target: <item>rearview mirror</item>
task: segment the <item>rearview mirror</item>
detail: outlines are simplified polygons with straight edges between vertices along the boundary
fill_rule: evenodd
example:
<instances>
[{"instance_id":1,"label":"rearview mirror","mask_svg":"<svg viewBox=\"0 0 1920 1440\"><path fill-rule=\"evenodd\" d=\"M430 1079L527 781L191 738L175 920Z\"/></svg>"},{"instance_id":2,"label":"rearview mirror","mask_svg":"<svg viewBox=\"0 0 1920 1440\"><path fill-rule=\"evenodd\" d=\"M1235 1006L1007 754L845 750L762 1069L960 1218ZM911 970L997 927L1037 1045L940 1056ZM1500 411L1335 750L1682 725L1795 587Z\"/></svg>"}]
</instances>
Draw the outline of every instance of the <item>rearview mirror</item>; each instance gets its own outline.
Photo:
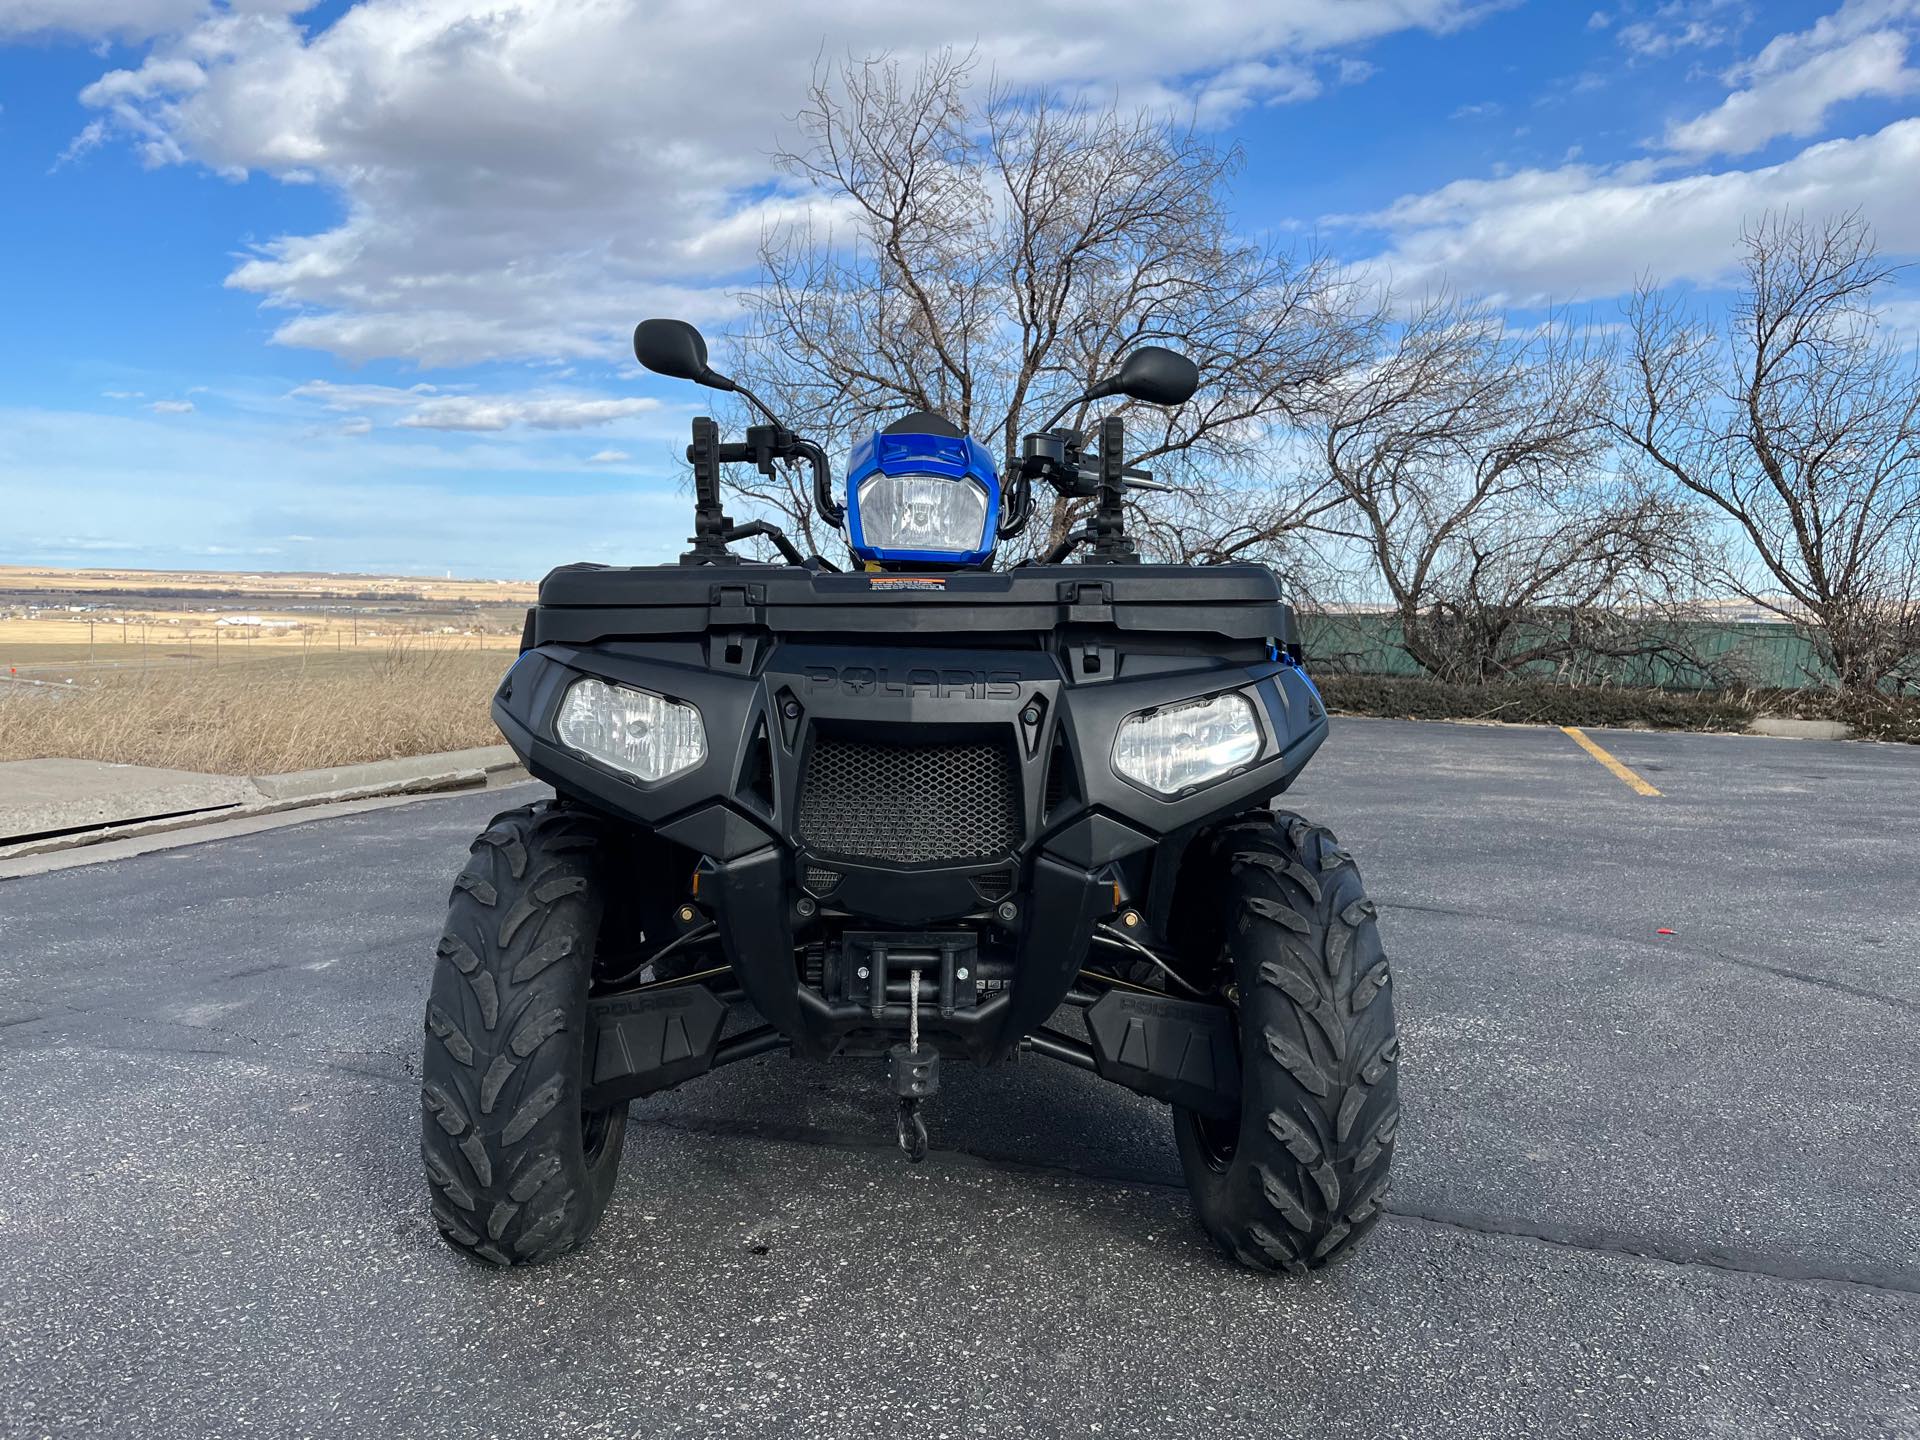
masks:
<instances>
[{"instance_id":1,"label":"rearview mirror","mask_svg":"<svg viewBox=\"0 0 1920 1440\"><path fill-rule=\"evenodd\" d=\"M694 326L684 321L656 318L641 321L634 333L634 352L638 361L649 370L669 377L689 380L707 387L727 391L735 389L733 381L710 368L705 340Z\"/></svg>"},{"instance_id":2,"label":"rearview mirror","mask_svg":"<svg viewBox=\"0 0 1920 1440\"><path fill-rule=\"evenodd\" d=\"M1196 365L1185 356L1164 347L1148 345L1139 347L1126 356L1119 371L1111 380L1112 392L1157 405L1171 407L1183 404L1196 392L1199 377Z\"/></svg>"}]
</instances>

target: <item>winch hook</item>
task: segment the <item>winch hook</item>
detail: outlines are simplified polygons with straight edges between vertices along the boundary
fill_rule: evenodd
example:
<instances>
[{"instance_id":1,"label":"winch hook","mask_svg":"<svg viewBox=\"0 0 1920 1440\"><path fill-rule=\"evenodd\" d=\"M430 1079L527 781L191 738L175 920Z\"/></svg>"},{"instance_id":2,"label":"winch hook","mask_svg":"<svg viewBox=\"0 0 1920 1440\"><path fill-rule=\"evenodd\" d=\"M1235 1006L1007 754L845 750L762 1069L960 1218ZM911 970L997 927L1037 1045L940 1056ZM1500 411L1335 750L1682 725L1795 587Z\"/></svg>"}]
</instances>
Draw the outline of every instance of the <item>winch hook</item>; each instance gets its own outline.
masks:
<instances>
[{"instance_id":1,"label":"winch hook","mask_svg":"<svg viewBox=\"0 0 1920 1440\"><path fill-rule=\"evenodd\" d=\"M907 1045L894 1045L889 1052L889 1079L897 1100L897 1142L911 1164L923 1162L928 1152L928 1132L920 1111L923 1100L938 1092L939 1084L939 1053L930 1046L922 1047L919 1042L919 1000L920 968L910 970L909 995L909 1039Z\"/></svg>"}]
</instances>

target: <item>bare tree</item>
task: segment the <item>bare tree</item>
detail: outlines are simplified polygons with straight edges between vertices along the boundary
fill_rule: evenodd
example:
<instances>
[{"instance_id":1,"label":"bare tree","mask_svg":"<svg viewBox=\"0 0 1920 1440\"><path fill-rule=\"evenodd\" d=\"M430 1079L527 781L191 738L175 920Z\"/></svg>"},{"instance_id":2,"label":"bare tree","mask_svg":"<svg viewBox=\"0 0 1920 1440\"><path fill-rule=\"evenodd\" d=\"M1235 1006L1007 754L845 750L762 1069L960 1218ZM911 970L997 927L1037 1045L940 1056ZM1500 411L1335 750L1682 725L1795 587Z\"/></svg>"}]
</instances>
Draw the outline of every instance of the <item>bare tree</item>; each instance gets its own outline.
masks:
<instances>
[{"instance_id":1,"label":"bare tree","mask_svg":"<svg viewBox=\"0 0 1920 1440\"><path fill-rule=\"evenodd\" d=\"M1479 682L1548 661L1563 667L1585 654L1633 652L1646 643L1645 634L1622 620L1647 613L1648 582L1669 567L1686 516L1648 487L1604 466L1609 437L1595 418L1607 388L1605 363L1564 325L1516 339L1490 310L1442 294L1405 319L1383 355L1321 387L1314 427L1325 473L1340 494L1340 506L1313 523L1350 560L1362 560L1399 620L1404 649L1424 670L1441 678Z\"/></svg>"},{"instance_id":2,"label":"bare tree","mask_svg":"<svg viewBox=\"0 0 1920 1440\"><path fill-rule=\"evenodd\" d=\"M969 59L942 53L909 74L891 59L860 61L817 75L784 168L819 198L807 217L762 238L763 284L742 296L752 323L736 369L797 427L839 449L911 408L941 412L1014 465L1023 439L1139 343L1166 343L1192 356L1202 373L1199 395L1176 413L1140 408L1130 415L1137 457L1188 493L1144 501L1140 524L1147 549L1171 558L1267 557L1318 498L1252 482L1271 427L1295 417L1302 397L1365 350L1372 323L1361 294L1324 255L1299 256L1241 238L1228 219L1225 190L1241 158L1161 119L994 88L976 92ZM788 518L816 548L821 540L805 489L776 482L748 492ZM1078 519L1071 502L1044 506L1026 545L1037 550L1058 541Z\"/></svg>"},{"instance_id":3,"label":"bare tree","mask_svg":"<svg viewBox=\"0 0 1920 1440\"><path fill-rule=\"evenodd\" d=\"M1771 216L1744 231L1744 287L1721 333L1648 283L1627 307L1631 336L1626 380L1610 425L1681 495L1702 503L1738 537L1719 573L1722 585L1807 630L1844 690L1867 694L1911 664L1920 643L1920 366L1880 333L1871 300L1893 271L1876 258L1871 233L1851 214L1815 225L1795 217Z\"/></svg>"}]
</instances>

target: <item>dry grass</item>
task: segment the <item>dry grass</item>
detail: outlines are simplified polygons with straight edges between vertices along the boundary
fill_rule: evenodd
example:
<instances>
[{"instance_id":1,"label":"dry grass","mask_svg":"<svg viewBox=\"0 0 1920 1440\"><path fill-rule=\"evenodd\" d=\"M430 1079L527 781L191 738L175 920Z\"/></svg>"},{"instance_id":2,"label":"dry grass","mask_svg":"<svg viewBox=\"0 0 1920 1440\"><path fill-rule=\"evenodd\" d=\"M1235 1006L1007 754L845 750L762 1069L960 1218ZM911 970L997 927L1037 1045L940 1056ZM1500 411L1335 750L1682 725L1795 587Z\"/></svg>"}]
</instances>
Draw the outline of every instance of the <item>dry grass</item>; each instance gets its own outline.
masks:
<instances>
[{"instance_id":1,"label":"dry grass","mask_svg":"<svg viewBox=\"0 0 1920 1440\"><path fill-rule=\"evenodd\" d=\"M226 774L266 774L501 743L487 711L490 696L512 657L498 650L395 642L382 649L306 660L296 656L216 669L201 667L116 673L54 689L0 684L0 760L72 757Z\"/></svg>"}]
</instances>

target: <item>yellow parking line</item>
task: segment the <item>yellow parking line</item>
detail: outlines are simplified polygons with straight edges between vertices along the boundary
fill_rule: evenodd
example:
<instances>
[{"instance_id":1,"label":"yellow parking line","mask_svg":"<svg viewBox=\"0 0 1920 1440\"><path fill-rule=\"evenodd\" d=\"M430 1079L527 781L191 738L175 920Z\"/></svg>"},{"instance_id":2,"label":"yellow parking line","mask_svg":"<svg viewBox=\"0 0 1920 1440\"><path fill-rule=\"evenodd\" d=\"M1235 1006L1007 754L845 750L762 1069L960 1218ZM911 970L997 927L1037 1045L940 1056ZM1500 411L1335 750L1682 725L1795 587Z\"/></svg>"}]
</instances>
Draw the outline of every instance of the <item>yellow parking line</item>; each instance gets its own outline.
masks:
<instances>
[{"instance_id":1,"label":"yellow parking line","mask_svg":"<svg viewBox=\"0 0 1920 1440\"><path fill-rule=\"evenodd\" d=\"M1663 793L1647 782L1586 735L1578 727L1562 726L1562 730L1617 778L1641 795L1657 797Z\"/></svg>"}]
</instances>

